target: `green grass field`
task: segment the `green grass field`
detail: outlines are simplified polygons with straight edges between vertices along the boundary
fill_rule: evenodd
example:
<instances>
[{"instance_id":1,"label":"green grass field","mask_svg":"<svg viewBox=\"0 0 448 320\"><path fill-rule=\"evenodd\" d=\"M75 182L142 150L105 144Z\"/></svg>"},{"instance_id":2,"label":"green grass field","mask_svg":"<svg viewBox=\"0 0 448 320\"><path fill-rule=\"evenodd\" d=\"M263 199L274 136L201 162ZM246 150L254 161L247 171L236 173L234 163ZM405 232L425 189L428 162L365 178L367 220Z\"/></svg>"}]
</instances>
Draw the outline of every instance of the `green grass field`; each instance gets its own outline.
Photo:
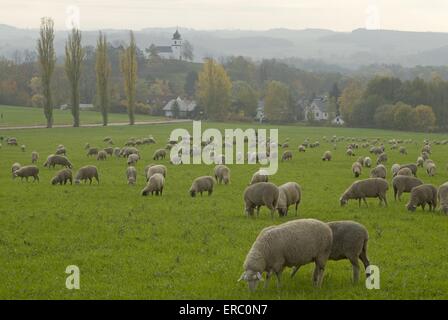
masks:
<instances>
[{"instance_id":1,"label":"green grass field","mask_svg":"<svg viewBox=\"0 0 448 320\"><path fill-rule=\"evenodd\" d=\"M37 108L21 107L0 105L0 113L3 114L3 118L0 118L0 127L25 126L45 125L46 123L45 117L42 108ZM64 110L54 109L54 125L69 125L73 123L73 118L70 110ZM81 111L80 116L81 125L84 124L102 124L102 117L100 112L92 111ZM128 115L125 113L121 114L117 113L109 113L109 123L120 122L128 122ZM136 121L148 121L165 119L162 117L157 117L153 116L136 114Z\"/></svg>"},{"instance_id":2,"label":"green grass field","mask_svg":"<svg viewBox=\"0 0 448 320\"><path fill-rule=\"evenodd\" d=\"M243 191L258 166L250 165L229 165L232 171L231 185L217 185L212 196L191 198L188 193L192 180L200 175L212 175L214 166L198 165L171 166L167 160L159 161L169 167L163 197L141 197L140 192L144 185L143 167L154 160L150 159L155 149L164 147L170 132L179 125L151 125L131 127L64 128L13 130L0 134L17 137L19 143L27 146L26 153L3 143L0 154L0 299L116 299L120 298L157 299L448 299L448 231L448 216L419 209L414 213L407 212L405 206L410 194L403 194L403 202L394 202L392 188L388 192L389 208L380 207L376 199L368 199L369 207L359 207L355 200L343 208L339 206L339 196L355 179L351 172L351 163L357 159L345 155L346 142L338 143L331 162L321 162L323 151L334 149L332 145L322 141L322 136L412 139L417 143L407 144L408 156L400 155L397 150L388 150L388 181L392 164L414 162L419 154L423 139L447 139L447 135L435 135L373 130L279 126L279 140L284 141L288 137L294 160L280 164L279 172L270 180L277 184L296 180L302 187L303 199L299 209L299 218L316 218L323 221L355 220L365 225L370 233L368 254L371 262L381 270L381 290L366 290L363 279L358 285L351 284L351 264L346 260L328 262L322 288L314 289L311 282L313 265L304 266L292 280L284 271L282 289L278 291L273 280L268 289L250 294L245 283L237 283L246 254L262 228L296 218L292 209L288 217L271 219L268 209L262 208L259 218L247 218L243 213ZM137 166L139 175L136 186L128 186L125 175L126 163L124 159L109 158L104 163L85 156L84 145L88 142L93 146L104 147L103 138L109 135L120 147L131 137L144 137L150 134L156 138L158 144L140 147L142 159ZM57 170L42 167L45 158L63 143L76 169L87 164L98 165L101 184L53 186L48 182ZM31 164L30 154L34 149L40 153L40 183L11 180L11 163ZM419 168L419 177L438 186L448 180L446 165L448 157L448 145L435 145L431 157L439 167L435 177L429 177ZM76 265L80 268L81 290L68 290L65 286L67 265ZM321 141L320 147L299 153L296 147L306 139ZM207 127L235 128L241 125L208 123ZM356 155L369 155L368 149L359 149ZM368 178L368 171L364 169L361 178Z\"/></svg>"}]
</instances>

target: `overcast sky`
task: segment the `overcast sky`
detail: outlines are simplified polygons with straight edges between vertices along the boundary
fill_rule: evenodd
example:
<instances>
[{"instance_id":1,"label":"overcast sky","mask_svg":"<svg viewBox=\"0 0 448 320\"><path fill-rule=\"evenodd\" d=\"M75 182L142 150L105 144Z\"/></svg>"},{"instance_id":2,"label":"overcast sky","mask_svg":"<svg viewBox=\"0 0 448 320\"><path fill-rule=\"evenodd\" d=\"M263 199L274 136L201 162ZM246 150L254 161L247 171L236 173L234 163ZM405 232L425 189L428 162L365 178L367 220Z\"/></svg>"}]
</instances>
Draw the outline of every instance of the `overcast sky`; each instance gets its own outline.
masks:
<instances>
[{"instance_id":1,"label":"overcast sky","mask_svg":"<svg viewBox=\"0 0 448 320\"><path fill-rule=\"evenodd\" d=\"M171 27L175 26L199 29L235 29L264 30L272 28L288 28L292 29L321 28L342 31L349 31L358 28L448 32L448 0L271 0L0 0L0 23L20 27L35 28L39 26L40 17L49 16L53 18L57 29L65 29L68 21L79 21L80 28L85 30L113 28L136 30L147 27ZM79 19L76 18L79 10Z\"/></svg>"}]
</instances>

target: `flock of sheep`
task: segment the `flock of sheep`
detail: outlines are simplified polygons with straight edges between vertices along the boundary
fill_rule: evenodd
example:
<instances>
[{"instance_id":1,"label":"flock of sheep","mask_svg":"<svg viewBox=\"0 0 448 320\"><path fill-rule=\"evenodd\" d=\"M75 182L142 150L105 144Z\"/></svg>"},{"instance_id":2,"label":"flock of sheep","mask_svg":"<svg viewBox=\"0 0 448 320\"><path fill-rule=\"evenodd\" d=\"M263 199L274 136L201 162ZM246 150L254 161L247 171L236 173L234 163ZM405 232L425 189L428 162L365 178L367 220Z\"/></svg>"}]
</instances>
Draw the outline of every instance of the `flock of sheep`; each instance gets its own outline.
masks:
<instances>
[{"instance_id":1,"label":"flock of sheep","mask_svg":"<svg viewBox=\"0 0 448 320\"><path fill-rule=\"evenodd\" d=\"M293 268L292 276L298 271L299 267L309 263L315 263L313 284L320 287L327 260L348 259L353 266L353 282L359 280L359 259L367 270L369 263L367 252L368 233L365 227L355 221L339 221L326 223L313 219L298 219L263 229L256 239L244 262L244 271L239 280L246 280L253 291L266 272L266 286L271 276L275 272L280 286L281 274L285 267ZM401 154L407 154L405 145L415 143L411 140L395 140L383 141L379 139L368 140L333 136L330 140L323 136L325 142L334 144L348 142L346 153L348 157L353 157L362 150L369 151L371 155L359 157L351 166L354 177L359 178L364 170L370 170L369 178L353 182L340 197L341 206L346 205L351 198L367 204L366 198L377 198L387 207L387 192L389 188L386 165L388 157L385 151L388 143L390 150L397 150ZM415 164L393 164L391 169L394 198L400 201L402 193L410 193L410 199L406 206L408 210L413 211L419 206L425 209L426 203L433 212L439 203L443 213L448 213L448 182L438 187L425 183L417 177L418 167L424 167L429 176L436 174L436 165L430 158L433 144L448 144L448 141L431 141L425 140L419 156ZM267 206L273 219L276 210L280 216L286 216L290 206L295 206L295 215L302 198L301 186L295 182L287 182L279 186L269 182L269 176L257 170L243 193L245 212L248 216L253 216L256 208L258 216L261 206ZM86 156L96 157L97 161L104 161L109 156L127 159L126 177L128 184L135 185L138 174L135 166L140 159L139 144L156 144L155 138L150 136L142 139L131 138L122 148L112 146L114 141L108 136L104 140L109 146L101 149L85 144ZM205 192L212 196L214 184L230 184L230 168L225 165L225 157L218 154L213 176L202 176L193 180L189 193L192 197ZM63 145L59 145L54 153L48 156L43 166L53 168L57 165L63 167L51 180L52 185L73 183L72 172L73 165L67 157L67 151ZM146 185L140 195L162 195L168 168L163 164L152 163L144 167ZM38 153L34 150L31 155L32 165L22 166L15 162L12 167L12 177L39 180ZM99 184L99 176L97 166L87 165L78 170L74 178L75 183L89 180L90 185L94 178ZM153 161L163 161L177 141L169 141L166 146L155 151L152 157ZM299 152L305 152L309 149L319 147L319 142L310 143L307 138L298 148ZM292 161L293 153L289 150L284 150L281 161ZM331 162L332 158L332 151L326 151L320 159ZM7 138L7 145L17 145L17 138ZM275 142L266 141L268 158L270 146ZM279 146L288 149L288 140ZM375 167L371 157L377 156ZM177 164L176 160L171 159L170 163ZM25 152L26 148L23 144L21 148ZM248 158L255 155L247 154Z\"/></svg>"}]
</instances>

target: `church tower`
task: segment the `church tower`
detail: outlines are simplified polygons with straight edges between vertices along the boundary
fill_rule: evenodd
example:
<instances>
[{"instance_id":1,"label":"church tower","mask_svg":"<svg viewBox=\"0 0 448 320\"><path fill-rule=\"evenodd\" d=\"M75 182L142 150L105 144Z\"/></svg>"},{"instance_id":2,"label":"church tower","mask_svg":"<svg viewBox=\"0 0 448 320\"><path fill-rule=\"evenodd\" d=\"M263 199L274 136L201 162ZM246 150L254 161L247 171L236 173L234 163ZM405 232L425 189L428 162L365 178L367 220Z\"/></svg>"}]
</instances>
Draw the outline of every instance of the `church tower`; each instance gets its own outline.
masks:
<instances>
[{"instance_id":1,"label":"church tower","mask_svg":"<svg viewBox=\"0 0 448 320\"><path fill-rule=\"evenodd\" d=\"M172 39L172 43L171 48L172 48L173 58L178 60L182 60L182 39L180 34L176 28L176 32L173 35Z\"/></svg>"}]
</instances>

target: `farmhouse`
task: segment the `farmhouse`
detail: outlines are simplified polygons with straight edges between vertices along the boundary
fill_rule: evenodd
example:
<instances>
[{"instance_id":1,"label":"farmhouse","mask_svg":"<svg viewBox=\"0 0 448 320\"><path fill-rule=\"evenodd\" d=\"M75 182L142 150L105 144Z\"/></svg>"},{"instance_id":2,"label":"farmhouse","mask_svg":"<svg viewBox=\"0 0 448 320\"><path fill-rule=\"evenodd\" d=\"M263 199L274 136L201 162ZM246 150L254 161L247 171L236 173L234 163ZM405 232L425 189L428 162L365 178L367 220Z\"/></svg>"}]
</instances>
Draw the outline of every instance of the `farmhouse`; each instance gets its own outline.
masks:
<instances>
[{"instance_id":1,"label":"farmhouse","mask_svg":"<svg viewBox=\"0 0 448 320\"><path fill-rule=\"evenodd\" d=\"M305 119L319 121L328 120L329 118L328 104L329 104L327 97L323 96L321 97L317 97L312 100L306 107L305 105Z\"/></svg>"},{"instance_id":2,"label":"farmhouse","mask_svg":"<svg viewBox=\"0 0 448 320\"><path fill-rule=\"evenodd\" d=\"M170 59L182 60L182 38L178 30L176 30L172 37L170 46L156 46L156 47L158 54L161 58Z\"/></svg>"},{"instance_id":3,"label":"farmhouse","mask_svg":"<svg viewBox=\"0 0 448 320\"><path fill-rule=\"evenodd\" d=\"M163 108L164 113L166 117L187 118L192 117L196 108L197 105L195 101L192 101L178 97L175 99L173 99L168 102Z\"/></svg>"}]
</instances>

